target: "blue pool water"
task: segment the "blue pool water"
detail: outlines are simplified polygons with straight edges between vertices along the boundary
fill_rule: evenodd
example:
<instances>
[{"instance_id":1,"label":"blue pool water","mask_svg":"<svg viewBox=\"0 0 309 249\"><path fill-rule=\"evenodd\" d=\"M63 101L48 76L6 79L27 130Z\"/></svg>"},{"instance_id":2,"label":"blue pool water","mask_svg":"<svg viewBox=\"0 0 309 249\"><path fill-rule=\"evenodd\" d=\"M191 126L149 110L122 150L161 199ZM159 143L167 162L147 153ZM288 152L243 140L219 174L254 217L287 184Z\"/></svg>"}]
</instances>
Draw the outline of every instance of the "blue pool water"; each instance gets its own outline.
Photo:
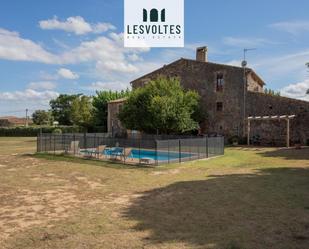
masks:
<instances>
[{"instance_id":1,"label":"blue pool water","mask_svg":"<svg viewBox=\"0 0 309 249\"><path fill-rule=\"evenodd\" d=\"M161 161L174 160L179 158L179 153L173 152L165 152L159 151L157 152L153 150L141 150L133 149L131 153L128 158L140 159L144 158L156 160ZM121 154L122 152L122 148L114 148L112 149L106 149L104 152L105 155L116 155L117 153ZM181 153L181 158L185 158L190 157L193 155L189 153Z\"/></svg>"},{"instance_id":2,"label":"blue pool water","mask_svg":"<svg viewBox=\"0 0 309 249\"><path fill-rule=\"evenodd\" d=\"M141 150L133 149L128 157L128 158L139 159L150 159L154 160L163 161L174 160L179 159L179 155L180 156L178 152L166 152L160 151L156 152L155 150ZM109 156L121 156L123 153L123 148L119 148L117 147L115 148L109 148L104 150L103 154ZM181 153L181 158L187 158L193 156L193 154L189 153ZM91 152L96 153L91 150L81 150L82 153L89 153Z\"/></svg>"}]
</instances>

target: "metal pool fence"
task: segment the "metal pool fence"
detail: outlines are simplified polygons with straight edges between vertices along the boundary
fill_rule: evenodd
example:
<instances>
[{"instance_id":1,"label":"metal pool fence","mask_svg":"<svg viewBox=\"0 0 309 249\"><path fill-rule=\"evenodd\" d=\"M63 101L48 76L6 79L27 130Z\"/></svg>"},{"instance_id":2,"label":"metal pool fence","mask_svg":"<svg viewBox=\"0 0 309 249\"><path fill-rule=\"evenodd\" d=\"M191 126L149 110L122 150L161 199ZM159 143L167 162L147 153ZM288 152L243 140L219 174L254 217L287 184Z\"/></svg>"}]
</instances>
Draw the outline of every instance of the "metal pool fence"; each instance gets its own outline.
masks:
<instances>
[{"instance_id":1,"label":"metal pool fence","mask_svg":"<svg viewBox=\"0 0 309 249\"><path fill-rule=\"evenodd\" d=\"M37 152L42 153L50 153L55 155L68 154L78 157L101 160L112 161L128 164L144 164L155 165L173 163L178 163L217 156L224 154L224 137L220 136L216 137L196 137L176 139L166 139L162 140L139 138L114 138L101 134L47 134L43 133L38 135L37 140Z\"/></svg>"}]
</instances>

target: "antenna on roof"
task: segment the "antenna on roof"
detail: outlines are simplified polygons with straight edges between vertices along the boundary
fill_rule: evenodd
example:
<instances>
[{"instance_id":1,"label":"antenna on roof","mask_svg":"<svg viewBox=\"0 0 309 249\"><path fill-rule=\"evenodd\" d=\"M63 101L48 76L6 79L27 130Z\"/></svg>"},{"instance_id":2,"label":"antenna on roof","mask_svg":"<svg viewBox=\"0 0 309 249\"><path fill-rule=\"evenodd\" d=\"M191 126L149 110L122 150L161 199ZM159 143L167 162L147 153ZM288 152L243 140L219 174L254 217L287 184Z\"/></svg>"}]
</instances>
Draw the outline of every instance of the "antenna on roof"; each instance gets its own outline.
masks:
<instances>
[{"instance_id":1,"label":"antenna on roof","mask_svg":"<svg viewBox=\"0 0 309 249\"><path fill-rule=\"evenodd\" d=\"M256 50L256 48L244 48L243 53L243 60L241 64L243 68L244 66L244 69L247 65L246 57L246 53L249 51Z\"/></svg>"}]
</instances>

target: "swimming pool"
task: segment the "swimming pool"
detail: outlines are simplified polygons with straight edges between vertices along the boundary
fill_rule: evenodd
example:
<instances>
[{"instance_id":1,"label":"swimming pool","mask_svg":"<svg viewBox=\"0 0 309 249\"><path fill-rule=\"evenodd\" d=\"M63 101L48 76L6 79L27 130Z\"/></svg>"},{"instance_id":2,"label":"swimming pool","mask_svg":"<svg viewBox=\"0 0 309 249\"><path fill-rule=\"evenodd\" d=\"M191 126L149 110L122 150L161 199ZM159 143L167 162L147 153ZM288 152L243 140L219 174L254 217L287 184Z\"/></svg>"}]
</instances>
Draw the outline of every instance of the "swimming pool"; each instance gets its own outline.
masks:
<instances>
[{"instance_id":1,"label":"swimming pool","mask_svg":"<svg viewBox=\"0 0 309 249\"><path fill-rule=\"evenodd\" d=\"M163 161L174 160L179 159L180 154L177 152L169 152L150 150L143 150L133 149L128 157L128 158L139 159L150 159L154 160ZM121 155L123 150L122 148L112 148L110 149L105 149L104 154L105 155ZM181 153L181 158L187 158L193 156L193 154L189 153Z\"/></svg>"},{"instance_id":2,"label":"swimming pool","mask_svg":"<svg viewBox=\"0 0 309 249\"><path fill-rule=\"evenodd\" d=\"M163 151L147 150L143 150L133 149L128 157L128 158L135 159L150 159L156 161L167 161L178 160L180 155L182 159L187 158L194 156L194 154L190 153L183 153L179 154L178 152L167 152ZM103 155L110 156L121 156L123 153L123 148L117 147L113 148L109 148L105 149L102 153ZM96 154L98 153L94 150L89 149L91 150L82 150L79 152L86 154Z\"/></svg>"}]
</instances>

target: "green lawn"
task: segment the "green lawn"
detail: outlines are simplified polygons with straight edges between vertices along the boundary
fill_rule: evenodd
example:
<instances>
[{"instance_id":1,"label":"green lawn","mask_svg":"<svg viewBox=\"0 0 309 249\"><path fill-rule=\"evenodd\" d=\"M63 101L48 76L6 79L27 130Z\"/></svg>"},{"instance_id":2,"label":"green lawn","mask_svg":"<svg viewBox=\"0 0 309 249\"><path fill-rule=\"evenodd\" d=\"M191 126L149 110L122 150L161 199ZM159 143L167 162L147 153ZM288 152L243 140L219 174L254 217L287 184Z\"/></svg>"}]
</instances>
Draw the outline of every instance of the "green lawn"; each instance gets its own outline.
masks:
<instances>
[{"instance_id":1,"label":"green lawn","mask_svg":"<svg viewBox=\"0 0 309 249\"><path fill-rule=\"evenodd\" d=\"M255 248L275 248L282 249L309 248L309 149L295 150L283 150L260 148L227 148L224 156L214 159L150 168L141 168L101 162L90 162L85 160L47 156L32 156L28 154L35 151L35 138L0 138L0 248L48 248L52 249L107 248L172 248L216 248L220 249Z\"/></svg>"}]
</instances>

